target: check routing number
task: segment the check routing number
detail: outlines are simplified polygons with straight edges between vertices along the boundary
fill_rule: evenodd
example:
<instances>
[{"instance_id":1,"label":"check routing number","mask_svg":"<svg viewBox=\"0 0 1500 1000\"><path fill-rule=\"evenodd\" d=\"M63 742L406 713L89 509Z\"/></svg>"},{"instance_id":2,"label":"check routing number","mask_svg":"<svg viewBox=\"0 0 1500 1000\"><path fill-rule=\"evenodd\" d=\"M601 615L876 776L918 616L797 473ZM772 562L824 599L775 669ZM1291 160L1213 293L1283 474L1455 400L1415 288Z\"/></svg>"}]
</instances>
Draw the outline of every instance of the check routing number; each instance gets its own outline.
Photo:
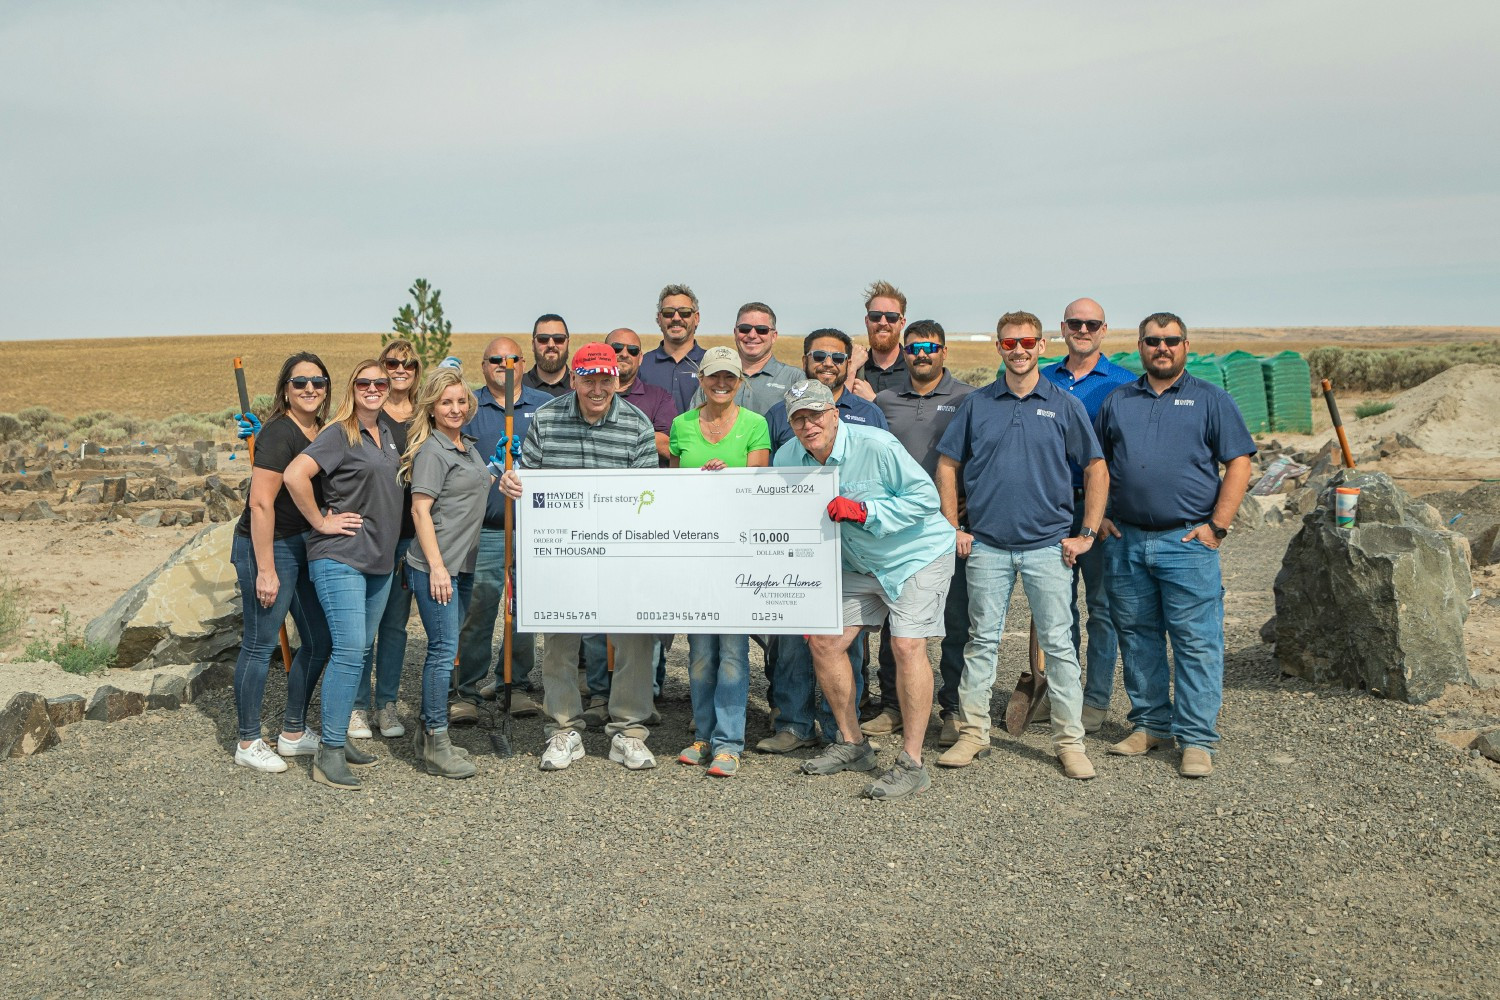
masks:
<instances>
[{"instance_id":1,"label":"check routing number","mask_svg":"<svg viewBox=\"0 0 1500 1000\"><path fill-rule=\"evenodd\" d=\"M717 470L518 470L524 491L517 503L517 628L523 631L589 633L613 632L833 634L841 630L841 559L839 527L824 512L839 491L836 468Z\"/></svg>"}]
</instances>

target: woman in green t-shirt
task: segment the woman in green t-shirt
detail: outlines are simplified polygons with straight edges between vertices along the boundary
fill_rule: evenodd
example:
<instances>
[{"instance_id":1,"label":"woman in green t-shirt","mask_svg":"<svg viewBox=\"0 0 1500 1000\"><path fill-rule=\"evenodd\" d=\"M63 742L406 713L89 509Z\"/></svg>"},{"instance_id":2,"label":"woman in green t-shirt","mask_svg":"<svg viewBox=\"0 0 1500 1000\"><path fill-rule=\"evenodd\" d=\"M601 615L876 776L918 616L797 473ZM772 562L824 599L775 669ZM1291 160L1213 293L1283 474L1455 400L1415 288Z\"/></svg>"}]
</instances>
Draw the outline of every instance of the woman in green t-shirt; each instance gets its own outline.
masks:
<instances>
[{"instance_id":1,"label":"woman in green t-shirt","mask_svg":"<svg viewBox=\"0 0 1500 1000\"><path fill-rule=\"evenodd\" d=\"M771 447L768 424L762 416L735 403L744 376L737 353L728 347L714 347L705 352L697 371L705 399L704 405L677 416L670 427L670 467L715 470L731 467L766 467L770 463ZM691 765L709 764L707 774L723 778L736 774L743 749L749 682L748 635L688 635L690 660L689 675L696 740L679 754L679 762Z\"/></svg>"}]
</instances>

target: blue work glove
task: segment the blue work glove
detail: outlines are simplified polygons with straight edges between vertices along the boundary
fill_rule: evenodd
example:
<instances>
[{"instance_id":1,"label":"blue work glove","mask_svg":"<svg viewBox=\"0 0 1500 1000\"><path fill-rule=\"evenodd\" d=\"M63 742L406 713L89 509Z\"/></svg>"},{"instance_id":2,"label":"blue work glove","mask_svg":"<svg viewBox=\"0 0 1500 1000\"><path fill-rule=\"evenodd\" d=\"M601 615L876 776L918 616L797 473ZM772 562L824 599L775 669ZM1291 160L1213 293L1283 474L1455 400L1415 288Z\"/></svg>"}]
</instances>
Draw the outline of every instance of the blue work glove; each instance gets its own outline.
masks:
<instances>
[{"instance_id":1,"label":"blue work glove","mask_svg":"<svg viewBox=\"0 0 1500 1000\"><path fill-rule=\"evenodd\" d=\"M262 429L262 421L252 412L234 415L238 426L237 437L242 440L258 435Z\"/></svg>"},{"instance_id":2,"label":"blue work glove","mask_svg":"<svg viewBox=\"0 0 1500 1000\"><path fill-rule=\"evenodd\" d=\"M522 437L518 434L509 437L501 435L494 452L488 462L488 466L496 476L502 475L505 469L505 452L508 442L513 459L519 461L521 454Z\"/></svg>"}]
</instances>

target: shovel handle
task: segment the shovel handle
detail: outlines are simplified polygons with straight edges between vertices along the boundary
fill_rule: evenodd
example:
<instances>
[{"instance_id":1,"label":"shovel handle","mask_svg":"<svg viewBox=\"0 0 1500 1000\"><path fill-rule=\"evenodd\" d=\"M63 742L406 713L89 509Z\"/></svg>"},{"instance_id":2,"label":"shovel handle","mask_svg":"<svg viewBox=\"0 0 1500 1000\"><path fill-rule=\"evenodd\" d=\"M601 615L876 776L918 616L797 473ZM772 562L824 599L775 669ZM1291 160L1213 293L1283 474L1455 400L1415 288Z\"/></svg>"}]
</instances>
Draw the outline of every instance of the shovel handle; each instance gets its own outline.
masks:
<instances>
[{"instance_id":1,"label":"shovel handle","mask_svg":"<svg viewBox=\"0 0 1500 1000\"><path fill-rule=\"evenodd\" d=\"M1321 382L1322 391L1341 450L1345 467L1352 469L1356 467L1338 407L1336 402L1330 379L1324 378Z\"/></svg>"}]
</instances>

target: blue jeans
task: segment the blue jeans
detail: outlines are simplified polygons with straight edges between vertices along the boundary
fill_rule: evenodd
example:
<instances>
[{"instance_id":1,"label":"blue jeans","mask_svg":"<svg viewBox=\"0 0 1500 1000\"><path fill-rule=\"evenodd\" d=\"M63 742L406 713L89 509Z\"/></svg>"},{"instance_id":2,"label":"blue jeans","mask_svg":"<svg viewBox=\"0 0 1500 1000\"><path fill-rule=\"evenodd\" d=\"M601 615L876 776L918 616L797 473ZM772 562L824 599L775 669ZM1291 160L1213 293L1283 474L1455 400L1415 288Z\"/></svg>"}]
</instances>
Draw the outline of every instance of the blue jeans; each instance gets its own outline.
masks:
<instances>
[{"instance_id":1,"label":"blue jeans","mask_svg":"<svg viewBox=\"0 0 1500 1000\"><path fill-rule=\"evenodd\" d=\"M407 644L407 629L412 603L412 594L405 584L403 569L405 557L414 539L404 538L397 541L396 565L388 597L378 625L376 641L372 649L367 650L356 698L356 707L377 709L397 700ZM371 703L371 680L372 668L375 676L375 702Z\"/></svg>"},{"instance_id":2,"label":"blue jeans","mask_svg":"<svg viewBox=\"0 0 1500 1000\"><path fill-rule=\"evenodd\" d=\"M452 576L453 598L446 604L440 604L431 597L429 573L406 565L405 574L409 589L415 600L428 640L427 650L423 668L421 718L429 733L443 732L448 728L448 697L450 689L454 657L458 647L460 631L473 590L473 573L460 573Z\"/></svg>"},{"instance_id":3,"label":"blue jeans","mask_svg":"<svg viewBox=\"0 0 1500 1000\"><path fill-rule=\"evenodd\" d=\"M969 606L969 638L965 650L965 669L960 688L959 728L962 736L988 744L990 740L990 704L995 681L997 653L1015 583L1018 577L1027 597L1040 646L1046 657L1046 674L1052 707L1052 736L1054 748L1082 749L1082 693L1079 663L1070 638L1071 569L1063 562L1060 544L1025 551L997 549L975 540L968 562Z\"/></svg>"},{"instance_id":4,"label":"blue jeans","mask_svg":"<svg viewBox=\"0 0 1500 1000\"><path fill-rule=\"evenodd\" d=\"M489 675L492 666L496 623L504 593L504 530L481 528L480 540L473 577L472 593L458 639L458 665L453 677L455 697L476 705L479 701L479 689ZM512 680L518 686L525 686L529 675L536 666L536 646L534 633L514 632L512 655Z\"/></svg>"},{"instance_id":5,"label":"blue jeans","mask_svg":"<svg viewBox=\"0 0 1500 1000\"><path fill-rule=\"evenodd\" d=\"M1072 643L1084 666L1085 679L1083 699L1085 705L1106 710L1110 705L1114 685L1115 667L1119 646L1109 607L1109 595L1105 580L1105 550L1115 542L1100 535L1087 553L1077 559L1072 574ZM1077 598L1080 579L1083 584L1088 615L1087 632L1088 642L1085 654L1081 644L1082 632ZM1082 526L1083 510L1082 493L1075 492L1075 513L1070 535L1076 537Z\"/></svg>"},{"instance_id":6,"label":"blue jeans","mask_svg":"<svg viewBox=\"0 0 1500 1000\"><path fill-rule=\"evenodd\" d=\"M258 570L251 538L235 535L230 558L236 568L243 606L243 638L233 677L240 741L251 741L262 738L261 710L271 657L278 646L280 629L289 611L294 618L301 644L288 670L288 700L285 721L297 723L297 728L286 727L286 732L300 732L305 714L306 698L296 700L301 710L293 712L294 694L302 694L297 682L310 693L328 660L330 642L327 626L307 569L305 541L301 534L273 541L272 550L278 582L277 597L270 608L263 607L256 596L255 583Z\"/></svg>"},{"instance_id":7,"label":"blue jeans","mask_svg":"<svg viewBox=\"0 0 1500 1000\"><path fill-rule=\"evenodd\" d=\"M815 716L825 740L831 743L839 738L839 729L827 700L815 691L815 678L810 649L807 641L802 635L775 635L768 650L769 698L772 704L775 731L790 731L800 739L812 739ZM862 700L864 689L864 669L863 645L857 637L847 650L853 674L855 706Z\"/></svg>"},{"instance_id":8,"label":"blue jeans","mask_svg":"<svg viewBox=\"0 0 1500 1000\"><path fill-rule=\"evenodd\" d=\"M311 560L309 566L312 580L327 619L332 642L332 652L324 682L322 705L322 742L325 747L338 748L345 746L349 719L353 709L366 649L373 641L391 584L392 574L370 575L331 558Z\"/></svg>"},{"instance_id":9,"label":"blue jeans","mask_svg":"<svg viewBox=\"0 0 1500 1000\"><path fill-rule=\"evenodd\" d=\"M1159 738L1175 737L1181 747L1195 746L1211 752L1220 738L1215 726L1222 701L1223 663L1223 591L1219 553L1196 540L1182 542L1188 527L1154 532L1116 523L1122 535L1105 546L1106 582L1111 594L1110 607L1123 655L1125 688L1132 704L1128 719L1137 728ZM1167 636L1171 639L1175 671L1167 662Z\"/></svg>"},{"instance_id":10,"label":"blue jeans","mask_svg":"<svg viewBox=\"0 0 1500 1000\"><path fill-rule=\"evenodd\" d=\"M748 635L707 635L689 634L689 682L696 738L709 742L712 753L731 753L737 755L743 753L749 684Z\"/></svg>"},{"instance_id":11,"label":"blue jeans","mask_svg":"<svg viewBox=\"0 0 1500 1000\"><path fill-rule=\"evenodd\" d=\"M959 686L962 678L969 623L968 612L967 559L955 558L955 569L944 606L944 623L945 633L940 645L939 673L941 682L937 694L940 715L946 719L957 715ZM881 625L878 678L880 686L882 707L899 710L895 660L890 644L891 636L888 620Z\"/></svg>"},{"instance_id":12,"label":"blue jeans","mask_svg":"<svg viewBox=\"0 0 1500 1000\"><path fill-rule=\"evenodd\" d=\"M581 637L586 681L590 698L608 698L611 690L611 675L608 668L607 638L605 634L586 634ZM652 656L654 664L653 695L658 697L666 678L666 653L659 638L653 644Z\"/></svg>"}]
</instances>

